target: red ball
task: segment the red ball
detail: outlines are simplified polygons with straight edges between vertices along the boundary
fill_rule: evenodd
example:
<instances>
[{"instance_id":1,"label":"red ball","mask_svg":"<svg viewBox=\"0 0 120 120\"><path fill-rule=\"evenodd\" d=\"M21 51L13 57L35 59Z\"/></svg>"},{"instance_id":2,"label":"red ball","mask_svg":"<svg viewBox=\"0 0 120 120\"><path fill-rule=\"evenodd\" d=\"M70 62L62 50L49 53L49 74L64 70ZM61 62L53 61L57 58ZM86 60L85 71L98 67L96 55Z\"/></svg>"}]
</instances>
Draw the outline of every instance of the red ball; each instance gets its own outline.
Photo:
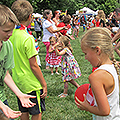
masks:
<instances>
[{"instance_id":1,"label":"red ball","mask_svg":"<svg viewBox=\"0 0 120 120\"><path fill-rule=\"evenodd\" d=\"M91 97L90 98L88 102L89 104L93 106L94 105L93 96L91 88L88 87L91 85L89 84L84 84L80 86L79 86L75 92L74 98L77 103L78 103L75 97L76 97L81 101L83 102L84 101L84 97L83 94L85 94L86 96L87 92L88 92ZM89 88L89 91L88 90ZM91 98L92 98L92 99L91 100Z\"/></svg>"}]
</instances>

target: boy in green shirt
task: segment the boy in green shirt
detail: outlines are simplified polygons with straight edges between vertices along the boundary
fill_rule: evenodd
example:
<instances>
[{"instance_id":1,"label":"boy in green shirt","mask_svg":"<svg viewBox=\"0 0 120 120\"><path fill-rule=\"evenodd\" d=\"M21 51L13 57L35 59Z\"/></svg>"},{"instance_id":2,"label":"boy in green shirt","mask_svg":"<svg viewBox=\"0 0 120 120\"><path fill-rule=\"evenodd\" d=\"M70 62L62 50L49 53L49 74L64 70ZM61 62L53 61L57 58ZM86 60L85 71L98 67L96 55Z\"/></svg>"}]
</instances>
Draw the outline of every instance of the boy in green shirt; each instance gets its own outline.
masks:
<instances>
[{"instance_id":1,"label":"boy in green shirt","mask_svg":"<svg viewBox=\"0 0 120 120\"><path fill-rule=\"evenodd\" d=\"M29 98L36 98L36 96L33 96L25 94L22 93L15 84L11 77L9 73L9 70L13 68L14 66L13 52L13 48L12 43L8 40L9 38L12 34L12 32L15 26L15 24L19 24L19 23L16 17L12 11L7 7L4 5L0 5L0 108L4 113L7 117L6 117L3 116L0 110L0 119L4 119L11 118L16 118L20 116L21 114L22 113L18 111L14 111L7 106L5 105L8 105L7 100L5 95L4 86L4 81L8 87L13 91L20 100L23 107L32 107L36 104L30 101ZM1 114L2 116L1 118Z\"/></svg>"},{"instance_id":2,"label":"boy in green shirt","mask_svg":"<svg viewBox=\"0 0 120 120\"><path fill-rule=\"evenodd\" d=\"M33 37L27 33L26 28L31 22L32 20L33 7L31 5L27 0L18 0L13 3L11 8L14 13L17 17L20 23L20 26L17 26L16 29L14 29L13 33L10 39L13 45L14 56L15 66L12 70L12 76L14 81L20 90L24 93L37 96L35 99L30 99L37 104L33 107L29 109L29 108L22 107L21 103L20 102L18 98L18 103L19 109L22 113L21 118L23 120L29 120L29 114L33 115L32 116L32 120L41 120L42 113L45 109L45 99L44 99L47 95L47 85L40 69L40 68L37 63L36 56L38 54L35 47L35 42Z\"/></svg>"}]
</instances>

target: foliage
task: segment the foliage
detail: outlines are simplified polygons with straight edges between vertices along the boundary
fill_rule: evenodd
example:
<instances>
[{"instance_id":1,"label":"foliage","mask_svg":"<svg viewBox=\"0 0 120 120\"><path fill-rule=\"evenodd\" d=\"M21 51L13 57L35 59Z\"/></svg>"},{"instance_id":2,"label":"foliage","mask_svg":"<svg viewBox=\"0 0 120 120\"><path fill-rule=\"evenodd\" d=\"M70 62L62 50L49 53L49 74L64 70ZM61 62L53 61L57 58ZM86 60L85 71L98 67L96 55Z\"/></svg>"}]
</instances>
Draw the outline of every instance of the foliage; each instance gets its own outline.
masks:
<instances>
[{"instance_id":1,"label":"foliage","mask_svg":"<svg viewBox=\"0 0 120 120\"><path fill-rule=\"evenodd\" d=\"M91 9L95 11L98 10L103 10L105 13L107 15L114 10L114 8L118 7L116 6L117 2L117 0L84 0L84 5L85 7L89 7Z\"/></svg>"},{"instance_id":2,"label":"foliage","mask_svg":"<svg viewBox=\"0 0 120 120\"><path fill-rule=\"evenodd\" d=\"M119 2L116 2L116 8L120 8L120 0L117 1Z\"/></svg>"},{"instance_id":3,"label":"foliage","mask_svg":"<svg viewBox=\"0 0 120 120\"><path fill-rule=\"evenodd\" d=\"M0 0L0 4L3 4L9 7L10 8L12 4L15 0Z\"/></svg>"},{"instance_id":4,"label":"foliage","mask_svg":"<svg viewBox=\"0 0 120 120\"><path fill-rule=\"evenodd\" d=\"M111 12L116 8L116 4L117 0L104 0L106 1L103 0L102 4L100 4L98 8L100 11L100 9L104 10L104 11L106 14L107 15Z\"/></svg>"},{"instance_id":5,"label":"foliage","mask_svg":"<svg viewBox=\"0 0 120 120\"><path fill-rule=\"evenodd\" d=\"M107 15L115 9L113 8L120 7L120 4L117 3L120 1L116 0L28 0L32 5L34 9L34 12L42 13L45 9L51 9L52 11L59 10L57 9L64 11L67 9L69 14L71 15L75 13L75 11L80 9L84 7L88 7L93 10L95 10L93 11L99 10L101 9L105 11L106 15ZM11 7L12 3L16 0L1 0L0 3L9 6L7 7Z\"/></svg>"}]
</instances>

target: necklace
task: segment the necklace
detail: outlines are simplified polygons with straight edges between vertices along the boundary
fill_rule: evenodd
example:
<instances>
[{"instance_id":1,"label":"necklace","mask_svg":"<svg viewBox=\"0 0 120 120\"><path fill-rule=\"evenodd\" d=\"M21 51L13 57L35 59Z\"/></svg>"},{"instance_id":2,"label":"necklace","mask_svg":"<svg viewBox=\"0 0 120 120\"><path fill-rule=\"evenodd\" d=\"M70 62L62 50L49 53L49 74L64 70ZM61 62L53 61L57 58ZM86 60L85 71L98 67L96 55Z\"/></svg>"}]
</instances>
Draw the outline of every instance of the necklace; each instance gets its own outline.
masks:
<instances>
[{"instance_id":1,"label":"necklace","mask_svg":"<svg viewBox=\"0 0 120 120\"><path fill-rule=\"evenodd\" d=\"M16 29L25 30L26 26L22 24L20 26L16 26Z\"/></svg>"}]
</instances>

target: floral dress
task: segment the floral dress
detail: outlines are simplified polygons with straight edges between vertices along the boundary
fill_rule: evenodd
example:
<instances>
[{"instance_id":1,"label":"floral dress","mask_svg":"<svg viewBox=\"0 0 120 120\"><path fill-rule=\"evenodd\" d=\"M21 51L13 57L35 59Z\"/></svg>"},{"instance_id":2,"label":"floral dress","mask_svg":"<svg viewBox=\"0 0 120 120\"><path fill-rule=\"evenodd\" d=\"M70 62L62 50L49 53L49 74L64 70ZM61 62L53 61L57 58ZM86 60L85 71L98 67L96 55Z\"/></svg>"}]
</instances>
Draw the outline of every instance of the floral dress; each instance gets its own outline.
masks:
<instances>
[{"instance_id":1,"label":"floral dress","mask_svg":"<svg viewBox=\"0 0 120 120\"><path fill-rule=\"evenodd\" d=\"M62 78L64 82L69 81L73 79L75 79L81 76L81 72L78 64L71 52L68 48L66 48L62 49L66 52L64 56L63 54L62 61L62 66L61 64L62 72L63 77Z\"/></svg>"}]
</instances>

